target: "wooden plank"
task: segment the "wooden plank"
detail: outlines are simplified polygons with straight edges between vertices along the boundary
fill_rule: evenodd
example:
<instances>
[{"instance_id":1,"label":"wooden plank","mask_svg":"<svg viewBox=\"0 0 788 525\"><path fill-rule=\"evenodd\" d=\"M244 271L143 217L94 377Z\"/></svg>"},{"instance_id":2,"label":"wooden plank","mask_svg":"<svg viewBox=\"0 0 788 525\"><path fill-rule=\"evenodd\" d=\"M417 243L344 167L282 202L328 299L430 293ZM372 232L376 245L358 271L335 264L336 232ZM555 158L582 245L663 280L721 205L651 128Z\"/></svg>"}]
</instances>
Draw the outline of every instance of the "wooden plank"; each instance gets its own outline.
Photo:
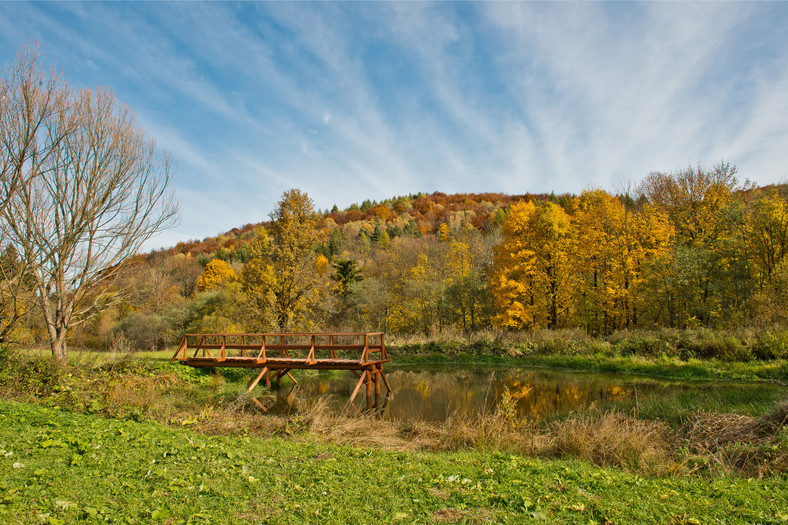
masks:
<instances>
[{"instance_id":1,"label":"wooden plank","mask_svg":"<svg viewBox=\"0 0 788 525\"><path fill-rule=\"evenodd\" d=\"M280 332L261 332L255 333L240 332L236 333L195 333L185 334L185 336L199 338L204 336L209 337L219 337L225 335L237 337L258 337L262 335L280 337L280 336L291 337L308 337L314 335L324 337L346 337L355 336L360 337L365 335L376 336L384 334L384 332L290 332L286 333Z\"/></svg>"},{"instance_id":2,"label":"wooden plank","mask_svg":"<svg viewBox=\"0 0 788 525\"><path fill-rule=\"evenodd\" d=\"M179 361L184 365L201 368L212 367L243 368L259 368L264 365L273 370L280 370L284 368L295 369L334 370L372 370L377 366L389 361L371 361L362 364L354 360L317 360L312 364L302 359L270 358L264 361L251 358L230 357L224 360L218 357L197 357Z\"/></svg>"},{"instance_id":3,"label":"wooden plank","mask_svg":"<svg viewBox=\"0 0 788 525\"><path fill-rule=\"evenodd\" d=\"M264 362L266 359L266 337L264 334L262 337L262 342L260 347L260 351L257 357L258 359L262 359Z\"/></svg>"},{"instance_id":4,"label":"wooden plank","mask_svg":"<svg viewBox=\"0 0 788 525\"><path fill-rule=\"evenodd\" d=\"M186 358L187 344L187 338L184 336L178 348L173 356L170 361L170 363L174 362L177 358L179 353L183 350L184 358L185 359Z\"/></svg>"},{"instance_id":5,"label":"wooden plank","mask_svg":"<svg viewBox=\"0 0 788 525\"><path fill-rule=\"evenodd\" d=\"M368 373L367 371L364 371L362 375L361 375L357 384L348 402L350 404L352 404L362 385Z\"/></svg>"},{"instance_id":6,"label":"wooden plank","mask_svg":"<svg viewBox=\"0 0 788 525\"><path fill-rule=\"evenodd\" d=\"M368 410L371 408L372 398L372 373L367 371L367 379L365 383L366 389L366 406Z\"/></svg>"},{"instance_id":7,"label":"wooden plank","mask_svg":"<svg viewBox=\"0 0 788 525\"><path fill-rule=\"evenodd\" d=\"M267 413L267 409L259 400L255 398L251 398L253 402L257 404L257 406L261 408L263 411L263 412Z\"/></svg>"},{"instance_id":8,"label":"wooden plank","mask_svg":"<svg viewBox=\"0 0 788 525\"><path fill-rule=\"evenodd\" d=\"M257 377L250 385L247 391L247 392L251 392L259 382L262 378L264 374L268 373L268 368L264 367L261 372Z\"/></svg>"},{"instance_id":9,"label":"wooden plank","mask_svg":"<svg viewBox=\"0 0 788 525\"><path fill-rule=\"evenodd\" d=\"M381 368L380 373L388 392L391 392L392 390L388 382L384 372L383 372Z\"/></svg>"},{"instance_id":10,"label":"wooden plank","mask_svg":"<svg viewBox=\"0 0 788 525\"><path fill-rule=\"evenodd\" d=\"M308 354L306 360L308 362L311 364L315 364L315 337L316 336L312 335L311 342L311 346Z\"/></svg>"}]
</instances>

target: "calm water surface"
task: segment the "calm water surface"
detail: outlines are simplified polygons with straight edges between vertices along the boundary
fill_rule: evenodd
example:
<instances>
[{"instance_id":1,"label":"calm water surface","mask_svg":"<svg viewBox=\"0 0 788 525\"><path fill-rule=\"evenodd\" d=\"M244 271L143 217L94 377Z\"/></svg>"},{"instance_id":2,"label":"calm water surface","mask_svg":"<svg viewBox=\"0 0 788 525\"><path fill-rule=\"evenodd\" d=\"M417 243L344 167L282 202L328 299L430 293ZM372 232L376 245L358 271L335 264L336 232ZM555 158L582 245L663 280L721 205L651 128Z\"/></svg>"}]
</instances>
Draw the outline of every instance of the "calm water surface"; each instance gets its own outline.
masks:
<instances>
[{"instance_id":1,"label":"calm water surface","mask_svg":"<svg viewBox=\"0 0 788 525\"><path fill-rule=\"evenodd\" d=\"M770 385L752 385L737 383L682 383L615 374L586 373L538 369L485 366L421 365L410 367L391 367L385 371L393 390L392 394L379 399L379 408L384 417L395 419L441 421L453 414L466 415L492 413L502 398L509 397L520 416L537 419L553 416L598 405L608 406L625 403L629 405L649 400L701 389L745 389L782 388ZM337 408L347 403L358 379L350 373L321 373L298 377L299 385L291 390L291 383L283 381L281 389L272 393L267 403L275 402L271 411L283 412L313 401L325 395ZM367 406L363 386L354 403L362 410Z\"/></svg>"}]
</instances>

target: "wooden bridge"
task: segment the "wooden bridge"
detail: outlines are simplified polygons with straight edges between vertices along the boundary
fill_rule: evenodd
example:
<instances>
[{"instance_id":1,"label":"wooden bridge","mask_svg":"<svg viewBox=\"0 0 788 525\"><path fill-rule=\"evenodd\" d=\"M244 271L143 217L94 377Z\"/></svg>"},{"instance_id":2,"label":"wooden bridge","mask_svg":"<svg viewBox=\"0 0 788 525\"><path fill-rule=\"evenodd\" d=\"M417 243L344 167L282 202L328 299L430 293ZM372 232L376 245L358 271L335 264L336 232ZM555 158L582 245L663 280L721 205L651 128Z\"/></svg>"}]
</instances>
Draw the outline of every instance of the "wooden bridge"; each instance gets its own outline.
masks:
<instances>
[{"instance_id":1,"label":"wooden bridge","mask_svg":"<svg viewBox=\"0 0 788 525\"><path fill-rule=\"evenodd\" d=\"M354 401L362 386L366 385L366 396L368 408L371 403L373 387L377 406L381 390L381 379L388 391L392 391L383 371L383 364L389 361L382 332L369 333L273 333L251 334L186 334L170 362L178 361L184 365L201 368L212 367L235 367L261 369L260 373L249 385L248 392L252 391L264 377L269 390L273 378L279 385L285 375L297 384L290 371L296 369L329 370L349 370L359 378L348 403L355 407ZM266 412L266 407L258 400L253 398L254 402Z\"/></svg>"}]
</instances>

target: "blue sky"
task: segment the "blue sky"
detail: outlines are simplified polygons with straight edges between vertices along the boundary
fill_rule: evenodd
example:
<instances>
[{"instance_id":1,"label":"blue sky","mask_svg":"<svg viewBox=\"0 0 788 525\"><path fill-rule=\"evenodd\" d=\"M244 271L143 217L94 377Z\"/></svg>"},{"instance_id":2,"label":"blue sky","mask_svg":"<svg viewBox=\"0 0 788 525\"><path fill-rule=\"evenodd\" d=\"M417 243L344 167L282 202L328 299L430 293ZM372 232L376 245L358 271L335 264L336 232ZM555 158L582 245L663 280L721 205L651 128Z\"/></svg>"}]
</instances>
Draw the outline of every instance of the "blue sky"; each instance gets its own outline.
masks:
<instances>
[{"instance_id":1,"label":"blue sky","mask_svg":"<svg viewBox=\"0 0 788 525\"><path fill-rule=\"evenodd\" d=\"M244 224L264 220L284 191L295 186L308 193L320 209L415 192L579 192L593 187L614 191L637 184L648 172L730 161L738 165L741 177L764 185L788 180L788 3L684 2L479 3L361 2L189 3L30 3L0 3L0 63L9 64L21 43L37 41L48 59L75 85L108 86L133 110L143 127L177 160L176 195L182 207L182 224L154 240L155 247L213 235Z\"/></svg>"}]
</instances>

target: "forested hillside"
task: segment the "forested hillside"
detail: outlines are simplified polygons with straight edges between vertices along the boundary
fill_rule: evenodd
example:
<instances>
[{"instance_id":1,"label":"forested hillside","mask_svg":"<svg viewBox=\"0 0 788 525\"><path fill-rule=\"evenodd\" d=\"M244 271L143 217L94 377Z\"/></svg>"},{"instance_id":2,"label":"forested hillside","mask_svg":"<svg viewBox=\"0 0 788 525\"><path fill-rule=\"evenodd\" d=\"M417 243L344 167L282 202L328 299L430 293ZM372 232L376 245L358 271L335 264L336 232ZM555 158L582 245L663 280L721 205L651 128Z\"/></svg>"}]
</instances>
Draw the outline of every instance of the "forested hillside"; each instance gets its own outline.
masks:
<instances>
[{"instance_id":1,"label":"forested hillside","mask_svg":"<svg viewBox=\"0 0 788 525\"><path fill-rule=\"evenodd\" d=\"M137 258L125 268L124 282L136 291L71 332L72 344L96 347L119 345L145 349L173 344L183 333L297 330L381 330L395 334L466 334L486 330L526 330L538 328L578 328L597 335L624 329L659 327L696 327L735 328L747 325L771 326L785 322L788 280L788 205L785 185L756 188L738 181L735 167L725 164L708 169L690 168L672 173L651 173L633 194L616 195L593 189L578 195L414 194L327 211L315 211L310 197L298 190L287 191L266 221L238 228L217 237L185 243ZM32 308L7 334L10 341L31 343L45 339L43 324ZM2 264L13 265L15 254L7 250Z\"/></svg>"}]
</instances>

